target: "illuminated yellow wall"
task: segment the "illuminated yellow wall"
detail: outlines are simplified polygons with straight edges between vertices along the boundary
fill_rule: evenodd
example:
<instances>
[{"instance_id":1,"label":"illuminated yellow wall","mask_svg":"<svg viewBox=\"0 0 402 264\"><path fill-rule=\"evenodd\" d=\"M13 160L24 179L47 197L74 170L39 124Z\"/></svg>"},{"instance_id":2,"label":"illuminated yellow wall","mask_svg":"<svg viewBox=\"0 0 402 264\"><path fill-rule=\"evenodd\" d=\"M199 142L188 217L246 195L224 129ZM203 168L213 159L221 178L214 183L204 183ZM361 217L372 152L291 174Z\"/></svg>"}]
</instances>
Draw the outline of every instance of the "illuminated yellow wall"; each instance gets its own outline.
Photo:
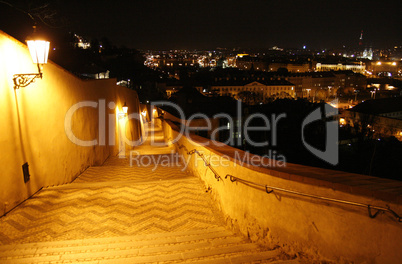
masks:
<instances>
[{"instance_id":1,"label":"illuminated yellow wall","mask_svg":"<svg viewBox=\"0 0 402 264\"><path fill-rule=\"evenodd\" d=\"M78 175L89 166L103 163L107 157L118 153L118 134L125 134L129 140L137 140L140 136L140 123L132 118L128 123L126 118L119 118L118 113L121 109L125 101L129 108L129 114L139 112L139 104L137 95L134 91L115 85L116 79L111 79L83 81L52 62L43 66L43 79L38 79L27 87L14 90L13 75L17 73L37 73L37 67L33 64L27 46L0 31L0 105L1 109L0 120L0 215L2 215L43 187L71 182ZM71 123L72 131L76 137L82 140L99 140L99 100L104 100L106 107L105 128L105 146L79 146L70 141L65 132L65 117L71 107L79 102L86 101L98 103L97 108L87 107L80 108L72 114ZM31 180L24 184L22 165L28 161ZM114 102L116 107L109 109L109 102ZM113 143L108 145L109 138ZM109 122L112 128L109 131Z\"/></svg>"}]
</instances>

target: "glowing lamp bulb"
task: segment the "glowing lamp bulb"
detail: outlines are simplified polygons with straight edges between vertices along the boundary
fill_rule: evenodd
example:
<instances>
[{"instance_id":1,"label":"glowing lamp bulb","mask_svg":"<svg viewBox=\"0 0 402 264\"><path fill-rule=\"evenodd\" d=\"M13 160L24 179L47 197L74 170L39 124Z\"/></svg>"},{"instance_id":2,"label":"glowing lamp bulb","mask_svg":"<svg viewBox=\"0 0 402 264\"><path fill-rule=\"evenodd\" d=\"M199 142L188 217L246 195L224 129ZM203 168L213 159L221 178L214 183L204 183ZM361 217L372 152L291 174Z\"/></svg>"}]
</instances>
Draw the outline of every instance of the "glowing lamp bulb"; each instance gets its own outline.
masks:
<instances>
[{"instance_id":1,"label":"glowing lamp bulb","mask_svg":"<svg viewBox=\"0 0 402 264\"><path fill-rule=\"evenodd\" d=\"M123 109L123 113L126 114L128 113L128 106L126 104L126 102L125 102L122 108Z\"/></svg>"},{"instance_id":2,"label":"glowing lamp bulb","mask_svg":"<svg viewBox=\"0 0 402 264\"><path fill-rule=\"evenodd\" d=\"M50 42L41 40L27 40L27 43L30 53L33 63L38 64L46 64L48 59L49 50Z\"/></svg>"}]
</instances>

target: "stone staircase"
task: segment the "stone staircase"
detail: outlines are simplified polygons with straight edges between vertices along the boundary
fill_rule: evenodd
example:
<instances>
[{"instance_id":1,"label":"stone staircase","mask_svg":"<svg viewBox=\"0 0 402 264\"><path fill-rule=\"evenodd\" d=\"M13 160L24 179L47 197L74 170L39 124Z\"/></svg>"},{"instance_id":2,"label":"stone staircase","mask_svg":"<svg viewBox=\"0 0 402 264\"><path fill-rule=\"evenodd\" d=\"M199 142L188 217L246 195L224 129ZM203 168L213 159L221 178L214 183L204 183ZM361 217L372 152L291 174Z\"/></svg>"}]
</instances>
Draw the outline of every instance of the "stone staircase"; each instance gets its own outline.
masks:
<instances>
[{"instance_id":1,"label":"stone staircase","mask_svg":"<svg viewBox=\"0 0 402 264\"><path fill-rule=\"evenodd\" d=\"M279 250L266 250L225 228L224 222L200 180L184 171L182 164L178 164L171 147L165 146L155 149L147 143L136 149L136 154L150 161L146 167L139 164L130 164L129 158L113 157L107 160L103 166L89 168L72 183L60 186L45 188L6 216L0 219L0 263L226 263L280 263L296 264L298 260L286 260L286 256ZM162 166L154 166L160 155L171 160Z\"/></svg>"},{"instance_id":2,"label":"stone staircase","mask_svg":"<svg viewBox=\"0 0 402 264\"><path fill-rule=\"evenodd\" d=\"M192 230L181 232L173 232L133 236L91 239L72 240L52 242L31 243L1 246L0 262L5 264L10 263L109 263L181 263L185 262L192 263L299 263L292 260L278 260L280 255L279 250L263 251L255 244L247 242L242 238L221 227L204 230Z\"/></svg>"}]
</instances>

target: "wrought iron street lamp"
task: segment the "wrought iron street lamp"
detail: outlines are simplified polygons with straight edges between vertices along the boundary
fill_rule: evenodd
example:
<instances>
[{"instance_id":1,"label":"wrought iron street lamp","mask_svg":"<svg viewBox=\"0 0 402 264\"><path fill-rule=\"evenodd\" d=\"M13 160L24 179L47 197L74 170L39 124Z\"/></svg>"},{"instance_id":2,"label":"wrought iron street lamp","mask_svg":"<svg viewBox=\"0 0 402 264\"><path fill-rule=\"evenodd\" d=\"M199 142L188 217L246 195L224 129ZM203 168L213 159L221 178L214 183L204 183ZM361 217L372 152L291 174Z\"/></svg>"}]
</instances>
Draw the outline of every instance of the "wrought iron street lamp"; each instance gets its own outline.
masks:
<instances>
[{"instance_id":1,"label":"wrought iron street lamp","mask_svg":"<svg viewBox=\"0 0 402 264\"><path fill-rule=\"evenodd\" d=\"M41 71L41 65L46 64L48 59L49 50L50 44L44 37L39 35L36 31L36 26L33 27L34 31L33 34L28 37L26 41L32 58L33 63L36 63L38 68L38 73L22 74L15 74L13 77L14 85L14 89L18 89L21 87L25 87L32 83L36 78L42 78L43 73Z\"/></svg>"}]
</instances>

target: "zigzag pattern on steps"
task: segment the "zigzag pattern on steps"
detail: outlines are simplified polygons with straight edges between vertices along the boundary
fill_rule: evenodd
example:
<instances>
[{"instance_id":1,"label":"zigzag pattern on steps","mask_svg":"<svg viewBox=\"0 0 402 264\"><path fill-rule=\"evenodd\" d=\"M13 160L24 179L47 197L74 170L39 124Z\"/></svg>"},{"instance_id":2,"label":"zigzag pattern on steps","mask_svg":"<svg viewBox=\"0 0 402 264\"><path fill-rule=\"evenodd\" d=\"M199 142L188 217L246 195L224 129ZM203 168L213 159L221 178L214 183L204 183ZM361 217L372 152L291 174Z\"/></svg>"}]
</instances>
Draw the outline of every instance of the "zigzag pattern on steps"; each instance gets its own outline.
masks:
<instances>
[{"instance_id":1,"label":"zigzag pattern on steps","mask_svg":"<svg viewBox=\"0 0 402 264\"><path fill-rule=\"evenodd\" d=\"M0 219L0 263L90 263L95 264L138 263L197 263L201 264L230 263L263 263L298 264L298 260L289 260L278 250L267 251L224 228L224 224L211 199L198 179L182 170L183 166L175 161L175 155L171 154L171 147L160 148L158 153L166 152L168 156L167 166L159 166L154 169L155 162L151 162L148 166L129 166L129 160L113 157L107 160L103 166L89 168L72 183L61 186L45 188L4 217ZM143 155L142 157L155 161L159 155ZM141 151L148 154L154 151L148 146L144 146Z\"/></svg>"},{"instance_id":2,"label":"zigzag pattern on steps","mask_svg":"<svg viewBox=\"0 0 402 264\"><path fill-rule=\"evenodd\" d=\"M42 191L32 199L27 201L8 216L0 219L0 240L2 244L20 243L78 238L99 237L130 235L157 232L167 232L215 226L219 224L211 209L210 201L200 186L198 180L194 178L180 181L155 182L128 186L109 186L94 188L73 189L51 188Z\"/></svg>"}]
</instances>

